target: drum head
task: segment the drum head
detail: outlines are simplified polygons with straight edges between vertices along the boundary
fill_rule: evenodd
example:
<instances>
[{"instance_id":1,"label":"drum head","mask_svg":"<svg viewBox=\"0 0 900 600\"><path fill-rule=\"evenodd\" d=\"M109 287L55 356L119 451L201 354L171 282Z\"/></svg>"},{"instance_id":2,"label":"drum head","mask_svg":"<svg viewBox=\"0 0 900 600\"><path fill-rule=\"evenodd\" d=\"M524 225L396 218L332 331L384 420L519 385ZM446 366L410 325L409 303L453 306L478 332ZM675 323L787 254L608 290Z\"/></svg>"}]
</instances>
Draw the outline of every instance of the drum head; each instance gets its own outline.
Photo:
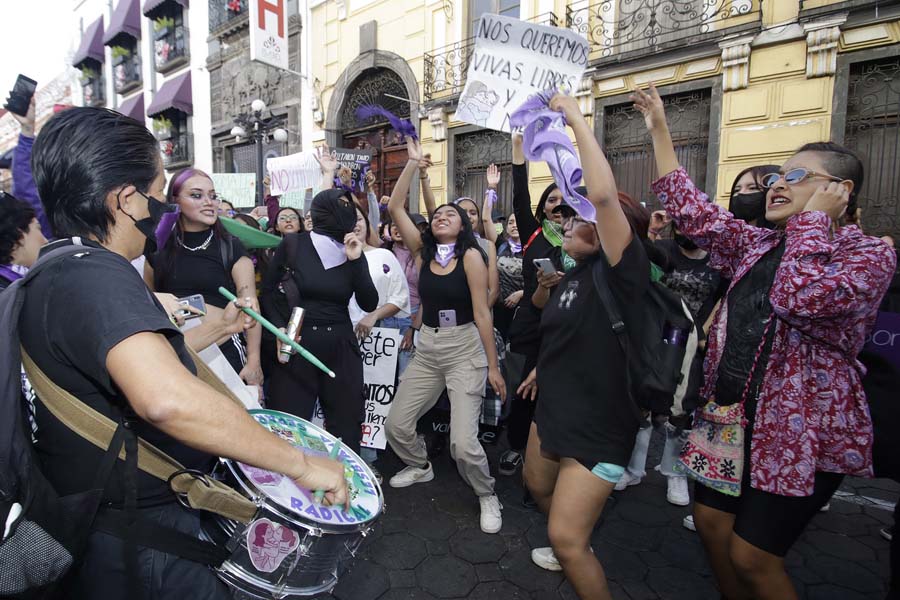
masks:
<instances>
[{"instance_id":1,"label":"drum head","mask_svg":"<svg viewBox=\"0 0 900 600\"><path fill-rule=\"evenodd\" d=\"M303 518L326 527L359 526L374 520L380 513L383 507L383 498L380 487L374 477L372 472L361 458L343 446L337 455L344 465L351 504L350 510L346 511L341 507L328 507L315 503L314 491L303 488L284 475L237 463L244 477L255 485L258 491L272 502ZM308 454L327 457L336 443L340 444L339 440L321 428L305 420L290 414L277 411L256 409L248 411L250 415L266 428Z\"/></svg>"}]
</instances>

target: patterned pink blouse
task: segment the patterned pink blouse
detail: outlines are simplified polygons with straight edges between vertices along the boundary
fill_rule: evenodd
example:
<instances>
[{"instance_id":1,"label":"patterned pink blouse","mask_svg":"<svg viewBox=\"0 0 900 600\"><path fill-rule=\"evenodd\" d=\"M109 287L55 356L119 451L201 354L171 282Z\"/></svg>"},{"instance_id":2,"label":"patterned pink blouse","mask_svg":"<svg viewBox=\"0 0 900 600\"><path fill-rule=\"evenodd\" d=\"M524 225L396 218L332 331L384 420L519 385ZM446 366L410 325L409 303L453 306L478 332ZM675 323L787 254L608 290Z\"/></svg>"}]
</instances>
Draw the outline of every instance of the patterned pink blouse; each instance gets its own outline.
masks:
<instances>
[{"instance_id":1,"label":"patterned pink blouse","mask_svg":"<svg viewBox=\"0 0 900 600\"><path fill-rule=\"evenodd\" d=\"M880 239L864 235L857 226L846 226L831 234L831 220L824 212L805 212L792 216L783 231L753 227L737 219L696 188L682 167L653 182L653 189L681 231L710 253L710 265L731 280L729 291L760 258L786 237L784 254L769 295L777 320L774 340L759 398L751 445L751 487L786 496L811 496L816 470L871 477L873 431L868 406L860 381L865 369L856 358L875 319L879 303L893 275L897 260L894 250ZM703 397L711 401L726 334L727 306L723 301L714 321L708 340Z\"/></svg>"}]
</instances>

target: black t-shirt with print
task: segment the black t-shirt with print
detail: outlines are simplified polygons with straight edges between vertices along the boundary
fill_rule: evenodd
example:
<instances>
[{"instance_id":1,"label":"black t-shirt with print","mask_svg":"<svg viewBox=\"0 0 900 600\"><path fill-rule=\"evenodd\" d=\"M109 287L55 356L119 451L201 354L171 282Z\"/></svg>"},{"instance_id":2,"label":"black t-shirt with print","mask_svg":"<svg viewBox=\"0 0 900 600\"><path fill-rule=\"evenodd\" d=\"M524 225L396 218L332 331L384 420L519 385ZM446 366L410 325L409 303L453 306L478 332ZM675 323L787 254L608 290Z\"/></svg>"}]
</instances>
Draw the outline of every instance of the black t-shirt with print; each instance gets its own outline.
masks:
<instances>
[{"instance_id":1,"label":"black t-shirt with print","mask_svg":"<svg viewBox=\"0 0 900 600\"><path fill-rule=\"evenodd\" d=\"M590 464L604 462L625 466L629 461L639 423L639 412L627 392L624 374L626 362L607 313L595 289L592 275L593 261L606 259L602 253L592 260L580 264L566 275L552 294L543 311L541 322L541 345L537 368L540 399L536 408L536 419L543 449L556 455L578 459ZM648 258L641 242L635 238L627 247L619 263L606 269L607 280L624 318L633 344L637 343L642 320L642 300L650 280Z\"/></svg>"},{"instance_id":2,"label":"black t-shirt with print","mask_svg":"<svg viewBox=\"0 0 900 600\"><path fill-rule=\"evenodd\" d=\"M205 303L220 308L225 308L228 301L217 291L220 286L224 287L234 294L236 290L232 275L232 269L239 259L248 255L242 243L236 238L229 236L228 240L223 241L218 235L214 235L207 248L191 251L178 245L177 240L170 241L175 245L174 259L168 269L163 267L163 262L167 258L165 249L147 258L154 269L158 292L170 293L180 298L196 294L203 294ZM184 245L193 248L201 247L211 233L207 230L200 232L183 232ZM222 243L231 243L230 258L228 252L224 253L230 263L226 265L223 260Z\"/></svg>"},{"instance_id":3,"label":"black t-shirt with print","mask_svg":"<svg viewBox=\"0 0 900 600\"><path fill-rule=\"evenodd\" d=\"M719 273L710 267L708 255L702 259L693 259L684 255L675 240L660 240L655 244L665 252L674 268L662 276L661 283L681 296L685 301L692 312L699 328L704 325L720 296L725 291L720 288L723 281Z\"/></svg>"},{"instance_id":4,"label":"black t-shirt with print","mask_svg":"<svg viewBox=\"0 0 900 600\"><path fill-rule=\"evenodd\" d=\"M127 407L127 400L111 379L106 367L107 353L118 344L139 332L156 332L165 336L186 368L195 372L180 331L169 321L164 310L144 283L140 275L126 259L89 242L83 242L89 255L63 257L51 265L29 285L20 320L21 343L30 356L51 380L96 410L117 422L119 410ZM33 425L35 429L35 448L44 474L61 496L90 489L103 451L70 430L53 416L38 399L33 405ZM139 435L187 467L205 471L212 465L212 457L186 446L138 418L134 429ZM138 503L143 507L174 501L174 497L164 482L139 471L138 478ZM118 505L122 504L124 463L119 460L107 486L103 501ZM69 241L61 240L44 249L42 253Z\"/></svg>"}]
</instances>

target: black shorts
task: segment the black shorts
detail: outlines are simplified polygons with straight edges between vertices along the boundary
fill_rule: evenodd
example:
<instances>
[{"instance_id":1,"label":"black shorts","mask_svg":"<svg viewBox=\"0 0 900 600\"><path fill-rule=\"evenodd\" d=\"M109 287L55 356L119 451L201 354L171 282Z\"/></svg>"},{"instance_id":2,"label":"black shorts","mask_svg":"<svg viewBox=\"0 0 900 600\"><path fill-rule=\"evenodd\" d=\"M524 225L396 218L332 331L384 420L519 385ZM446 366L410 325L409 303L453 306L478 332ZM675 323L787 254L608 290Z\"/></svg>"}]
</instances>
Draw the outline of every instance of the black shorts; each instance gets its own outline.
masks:
<instances>
[{"instance_id":1,"label":"black shorts","mask_svg":"<svg viewBox=\"0 0 900 600\"><path fill-rule=\"evenodd\" d=\"M729 496L700 484L695 485L694 498L695 502L736 516L733 531L745 541L768 553L784 557L822 506L826 504L842 482L844 474L816 472L812 496L792 497L779 495L755 489L749 486L749 465L745 464L745 474L740 497Z\"/></svg>"}]
</instances>

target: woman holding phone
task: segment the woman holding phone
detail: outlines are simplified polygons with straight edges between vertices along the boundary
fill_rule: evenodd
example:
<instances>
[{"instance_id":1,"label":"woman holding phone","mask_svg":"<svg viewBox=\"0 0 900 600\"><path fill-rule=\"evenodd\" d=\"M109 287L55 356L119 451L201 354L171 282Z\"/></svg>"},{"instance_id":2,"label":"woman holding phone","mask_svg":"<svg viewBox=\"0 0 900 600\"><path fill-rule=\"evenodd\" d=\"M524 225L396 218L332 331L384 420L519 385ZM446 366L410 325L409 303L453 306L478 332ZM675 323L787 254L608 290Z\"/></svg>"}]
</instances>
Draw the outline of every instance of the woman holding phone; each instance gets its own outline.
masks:
<instances>
[{"instance_id":1,"label":"woman holding phone","mask_svg":"<svg viewBox=\"0 0 900 600\"><path fill-rule=\"evenodd\" d=\"M423 324L421 328L414 357L402 376L387 422L387 438L395 452L407 466L390 479L391 486L397 488L429 481L434 477L425 446L416 434L416 423L437 401L443 389L447 388L451 406L450 449L460 474L480 498L481 528L485 533L498 533L502 527L501 506L496 495L486 455L477 437L485 380L504 398L505 384L499 369L488 299L488 275L484 254L474 236L471 222L460 206L449 204L437 207L432 216L430 227L421 235L402 205L422 155L419 141L407 139L409 159L393 190L389 205L390 214L419 269L419 291Z\"/></svg>"}]
</instances>

